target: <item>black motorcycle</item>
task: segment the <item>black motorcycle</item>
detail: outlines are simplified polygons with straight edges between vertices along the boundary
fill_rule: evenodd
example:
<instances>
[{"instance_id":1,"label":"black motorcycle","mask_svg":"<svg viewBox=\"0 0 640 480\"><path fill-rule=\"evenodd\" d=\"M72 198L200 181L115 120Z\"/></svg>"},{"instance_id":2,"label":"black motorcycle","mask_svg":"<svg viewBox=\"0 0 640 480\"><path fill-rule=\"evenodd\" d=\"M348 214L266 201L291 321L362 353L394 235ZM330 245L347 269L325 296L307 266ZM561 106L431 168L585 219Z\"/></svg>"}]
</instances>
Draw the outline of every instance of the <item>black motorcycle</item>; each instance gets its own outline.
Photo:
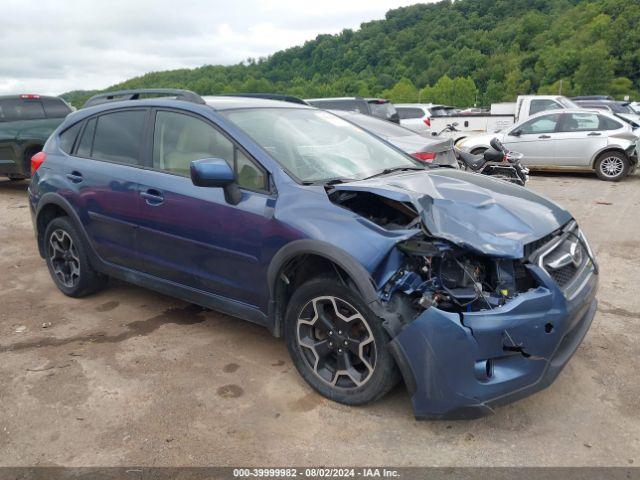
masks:
<instances>
[{"instance_id":1,"label":"black motorcycle","mask_svg":"<svg viewBox=\"0 0 640 480\"><path fill-rule=\"evenodd\" d=\"M457 158L464 168L480 174L492 176L523 186L524 186L529 179L529 170L521 164L522 153L509 150L496 138L490 141L491 148L487 149L482 155L476 155L465 152L457 148L454 148Z\"/></svg>"},{"instance_id":2,"label":"black motorcycle","mask_svg":"<svg viewBox=\"0 0 640 480\"><path fill-rule=\"evenodd\" d=\"M487 149L483 154L479 155L468 153L454 147L454 151L461 168L480 174L497 177L524 187L529 178L529 170L520 163L524 154L517 152L508 150L496 137L490 141L491 148ZM457 132L457 123L452 123L447 125L438 135L448 132Z\"/></svg>"}]
</instances>

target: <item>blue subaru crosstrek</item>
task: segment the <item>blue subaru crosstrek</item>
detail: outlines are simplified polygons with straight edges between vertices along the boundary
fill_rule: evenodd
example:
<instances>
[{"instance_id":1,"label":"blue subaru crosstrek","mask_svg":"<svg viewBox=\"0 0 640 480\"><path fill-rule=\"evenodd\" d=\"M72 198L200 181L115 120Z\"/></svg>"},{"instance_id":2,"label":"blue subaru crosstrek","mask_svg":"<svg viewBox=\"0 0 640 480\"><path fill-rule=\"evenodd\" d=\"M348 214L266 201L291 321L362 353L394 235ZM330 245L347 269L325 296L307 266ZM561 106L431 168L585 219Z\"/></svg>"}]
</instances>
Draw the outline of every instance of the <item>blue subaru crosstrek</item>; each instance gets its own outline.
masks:
<instances>
[{"instance_id":1,"label":"blue subaru crosstrek","mask_svg":"<svg viewBox=\"0 0 640 480\"><path fill-rule=\"evenodd\" d=\"M471 418L489 413L497 406L528 395L551 384L583 340L596 310L597 264L583 233L567 211L529 190L492 178L451 169L427 167L374 135L333 114L309 106L256 98L200 97L188 91L121 91L92 98L88 106L68 116L32 161L34 176L28 193L39 250L57 287L66 295L80 297L101 290L111 276L263 325L277 336L283 336L300 375L323 396L347 404L360 404L380 398L403 377L418 418Z\"/></svg>"}]
</instances>

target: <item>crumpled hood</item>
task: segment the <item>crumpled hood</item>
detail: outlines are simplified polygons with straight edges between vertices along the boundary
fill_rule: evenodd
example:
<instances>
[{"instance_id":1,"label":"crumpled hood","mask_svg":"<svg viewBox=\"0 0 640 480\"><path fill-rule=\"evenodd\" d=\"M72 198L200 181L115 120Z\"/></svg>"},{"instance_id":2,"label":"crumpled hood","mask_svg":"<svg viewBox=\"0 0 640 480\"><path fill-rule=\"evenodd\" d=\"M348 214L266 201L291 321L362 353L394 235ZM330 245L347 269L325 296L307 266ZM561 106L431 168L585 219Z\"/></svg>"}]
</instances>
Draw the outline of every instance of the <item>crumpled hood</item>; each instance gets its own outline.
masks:
<instances>
[{"instance_id":1,"label":"crumpled hood","mask_svg":"<svg viewBox=\"0 0 640 480\"><path fill-rule=\"evenodd\" d=\"M567 223L572 217L568 212L544 197L525 188L487 176L448 169L420 172L411 172L336 185L336 190L368 192L398 201L412 203L419 213L428 232L433 236L451 241L459 246L469 248L483 254L511 258L523 258L524 246L547 235Z\"/></svg>"}]
</instances>

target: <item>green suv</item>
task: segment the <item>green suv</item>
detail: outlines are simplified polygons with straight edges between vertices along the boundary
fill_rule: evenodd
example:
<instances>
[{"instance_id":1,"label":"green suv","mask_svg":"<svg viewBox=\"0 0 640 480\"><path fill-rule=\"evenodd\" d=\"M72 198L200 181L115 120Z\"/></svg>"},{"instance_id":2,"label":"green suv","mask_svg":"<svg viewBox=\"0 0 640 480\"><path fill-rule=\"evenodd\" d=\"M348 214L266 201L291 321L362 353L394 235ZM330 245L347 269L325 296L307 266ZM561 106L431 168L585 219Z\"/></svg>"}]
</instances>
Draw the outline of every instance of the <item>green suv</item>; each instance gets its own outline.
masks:
<instances>
[{"instance_id":1,"label":"green suv","mask_svg":"<svg viewBox=\"0 0 640 480\"><path fill-rule=\"evenodd\" d=\"M30 177L30 159L34 154L39 152L50 135L73 109L63 100L57 97L43 96L32 94L24 94L22 95L0 96L0 176L6 176L13 180L19 180Z\"/></svg>"}]
</instances>

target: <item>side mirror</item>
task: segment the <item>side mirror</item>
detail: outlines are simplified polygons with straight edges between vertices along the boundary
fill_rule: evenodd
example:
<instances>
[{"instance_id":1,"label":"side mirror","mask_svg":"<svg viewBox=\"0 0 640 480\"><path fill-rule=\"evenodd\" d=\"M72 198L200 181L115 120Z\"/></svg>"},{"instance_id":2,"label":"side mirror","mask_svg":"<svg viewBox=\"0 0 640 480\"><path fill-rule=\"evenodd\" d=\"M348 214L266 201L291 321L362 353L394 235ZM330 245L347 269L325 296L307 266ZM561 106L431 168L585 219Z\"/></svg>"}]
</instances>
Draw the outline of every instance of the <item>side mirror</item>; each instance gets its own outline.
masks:
<instances>
[{"instance_id":1,"label":"side mirror","mask_svg":"<svg viewBox=\"0 0 640 480\"><path fill-rule=\"evenodd\" d=\"M518 137L522 135L522 131L520 129L516 129L516 130L511 131L509 135L513 136Z\"/></svg>"},{"instance_id":2,"label":"side mirror","mask_svg":"<svg viewBox=\"0 0 640 480\"><path fill-rule=\"evenodd\" d=\"M457 127L459 124L458 122L454 122L450 125L453 127Z\"/></svg>"},{"instance_id":3,"label":"side mirror","mask_svg":"<svg viewBox=\"0 0 640 480\"><path fill-rule=\"evenodd\" d=\"M225 200L229 203L235 205L241 201L242 194L236 182L236 177L234 171L225 160L218 158L206 158L204 159L195 160L190 163L190 172L192 183L196 186L204 187L223 188L225 196Z\"/></svg>"}]
</instances>

